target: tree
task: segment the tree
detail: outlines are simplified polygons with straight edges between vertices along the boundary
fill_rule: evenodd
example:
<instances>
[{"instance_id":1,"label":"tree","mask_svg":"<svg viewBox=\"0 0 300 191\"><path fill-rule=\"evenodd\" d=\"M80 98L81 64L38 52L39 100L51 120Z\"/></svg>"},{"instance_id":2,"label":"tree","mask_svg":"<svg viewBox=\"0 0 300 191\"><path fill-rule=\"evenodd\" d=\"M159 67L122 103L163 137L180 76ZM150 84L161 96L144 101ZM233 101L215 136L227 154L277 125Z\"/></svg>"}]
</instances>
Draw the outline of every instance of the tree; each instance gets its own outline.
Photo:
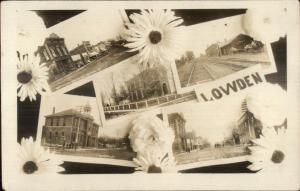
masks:
<instances>
[{"instance_id":1,"label":"tree","mask_svg":"<svg viewBox=\"0 0 300 191\"><path fill-rule=\"evenodd\" d=\"M125 100L127 99L128 95L129 95L127 90L125 86L121 86L120 89L118 96L119 96L120 101Z\"/></svg>"},{"instance_id":2,"label":"tree","mask_svg":"<svg viewBox=\"0 0 300 191\"><path fill-rule=\"evenodd\" d=\"M186 57L188 61L190 61L194 59L195 57L194 52L192 51L187 51L186 53Z\"/></svg>"}]
</instances>

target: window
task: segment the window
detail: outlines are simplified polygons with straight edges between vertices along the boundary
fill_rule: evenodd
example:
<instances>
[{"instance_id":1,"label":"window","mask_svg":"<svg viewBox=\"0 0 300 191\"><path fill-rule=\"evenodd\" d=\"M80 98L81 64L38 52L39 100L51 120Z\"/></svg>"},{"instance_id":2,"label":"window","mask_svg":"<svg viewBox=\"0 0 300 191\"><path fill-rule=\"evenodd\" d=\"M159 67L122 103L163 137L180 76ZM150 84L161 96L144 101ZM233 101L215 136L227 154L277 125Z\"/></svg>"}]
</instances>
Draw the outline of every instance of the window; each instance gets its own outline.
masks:
<instances>
[{"instance_id":1,"label":"window","mask_svg":"<svg viewBox=\"0 0 300 191\"><path fill-rule=\"evenodd\" d=\"M59 122L59 126L65 126L65 122L64 117L61 117Z\"/></svg>"},{"instance_id":2,"label":"window","mask_svg":"<svg viewBox=\"0 0 300 191\"><path fill-rule=\"evenodd\" d=\"M50 59L48 54L45 48L43 51L43 55L45 58L45 60L49 60Z\"/></svg>"},{"instance_id":3,"label":"window","mask_svg":"<svg viewBox=\"0 0 300 191\"><path fill-rule=\"evenodd\" d=\"M63 118L63 126L66 126L66 119Z\"/></svg>"},{"instance_id":4,"label":"window","mask_svg":"<svg viewBox=\"0 0 300 191\"><path fill-rule=\"evenodd\" d=\"M64 137L64 132L62 132L62 137Z\"/></svg>"},{"instance_id":5,"label":"window","mask_svg":"<svg viewBox=\"0 0 300 191\"><path fill-rule=\"evenodd\" d=\"M53 57L57 57L57 55L52 47L51 49L50 47L51 54L52 52Z\"/></svg>"},{"instance_id":6,"label":"window","mask_svg":"<svg viewBox=\"0 0 300 191\"><path fill-rule=\"evenodd\" d=\"M67 55L68 54L66 49L63 45L61 48L62 48L64 54Z\"/></svg>"},{"instance_id":7,"label":"window","mask_svg":"<svg viewBox=\"0 0 300 191\"><path fill-rule=\"evenodd\" d=\"M47 118L46 123L47 126L51 126L52 125L51 118Z\"/></svg>"},{"instance_id":8,"label":"window","mask_svg":"<svg viewBox=\"0 0 300 191\"><path fill-rule=\"evenodd\" d=\"M63 56L63 54L60 49L59 46L56 46L56 49L59 55L59 56Z\"/></svg>"},{"instance_id":9,"label":"window","mask_svg":"<svg viewBox=\"0 0 300 191\"><path fill-rule=\"evenodd\" d=\"M54 120L53 125L54 126L59 126L59 118L55 117L57 118L53 118L53 122Z\"/></svg>"}]
</instances>

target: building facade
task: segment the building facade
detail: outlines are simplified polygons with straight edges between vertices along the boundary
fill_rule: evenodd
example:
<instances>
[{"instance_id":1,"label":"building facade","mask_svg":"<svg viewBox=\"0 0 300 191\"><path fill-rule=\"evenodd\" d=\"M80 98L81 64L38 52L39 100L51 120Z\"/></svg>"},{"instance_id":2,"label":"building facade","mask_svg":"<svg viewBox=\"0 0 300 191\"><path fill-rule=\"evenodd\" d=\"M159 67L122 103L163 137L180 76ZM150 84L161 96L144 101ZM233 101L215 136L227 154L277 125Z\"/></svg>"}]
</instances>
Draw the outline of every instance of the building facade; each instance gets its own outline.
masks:
<instances>
[{"instance_id":1,"label":"building facade","mask_svg":"<svg viewBox=\"0 0 300 191\"><path fill-rule=\"evenodd\" d=\"M242 118L238 121L237 128L233 133L233 138L234 144L247 144L252 140L258 138L259 138L260 133L261 135L262 126L261 122L259 120L255 119L252 113L246 110Z\"/></svg>"},{"instance_id":2,"label":"building facade","mask_svg":"<svg viewBox=\"0 0 300 191\"><path fill-rule=\"evenodd\" d=\"M132 102L138 101L155 97L163 96L171 93L170 86L168 78L167 71L165 67L161 65L159 65L145 70L126 82L127 88L129 95L129 100Z\"/></svg>"},{"instance_id":3,"label":"building facade","mask_svg":"<svg viewBox=\"0 0 300 191\"><path fill-rule=\"evenodd\" d=\"M187 142L187 133L185 128L186 122L186 121L182 115L178 113L170 113L172 114L168 114L168 122L170 127L174 130L175 138L173 144L173 152L176 153L174 154L188 151L189 146Z\"/></svg>"},{"instance_id":4,"label":"building facade","mask_svg":"<svg viewBox=\"0 0 300 191\"><path fill-rule=\"evenodd\" d=\"M46 63L46 66L50 67L49 68L49 80L50 82L55 80L63 75L67 74L75 69L75 64L74 66L73 61L69 52L65 44L64 38L59 37L59 36L54 33L53 33L48 37L46 38L43 45L38 47L36 54L40 54L39 55L41 59L41 63Z\"/></svg>"},{"instance_id":5,"label":"building facade","mask_svg":"<svg viewBox=\"0 0 300 191\"><path fill-rule=\"evenodd\" d=\"M85 105L82 110L70 109L56 113L55 112L55 108L53 108L53 114L45 116L45 125L43 126L42 139L42 144L48 146L57 146L61 145L61 146L65 145L66 148L77 146L78 147L96 147L98 143L97 142L98 137L99 125L94 122L94 118L90 114L91 108L89 105Z\"/></svg>"}]
</instances>

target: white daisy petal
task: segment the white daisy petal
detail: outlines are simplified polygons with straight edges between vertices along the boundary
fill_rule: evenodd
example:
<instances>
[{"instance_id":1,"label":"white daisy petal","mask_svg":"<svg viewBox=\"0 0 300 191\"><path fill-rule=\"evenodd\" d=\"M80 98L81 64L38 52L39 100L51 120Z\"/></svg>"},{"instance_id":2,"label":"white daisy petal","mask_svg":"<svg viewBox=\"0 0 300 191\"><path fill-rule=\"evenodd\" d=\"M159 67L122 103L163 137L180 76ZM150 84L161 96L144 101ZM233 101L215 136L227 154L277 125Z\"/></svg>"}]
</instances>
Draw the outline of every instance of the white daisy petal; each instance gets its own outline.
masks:
<instances>
[{"instance_id":1,"label":"white daisy petal","mask_svg":"<svg viewBox=\"0 0 300 191\"><path fill-rule=\"evenodd\" d=\"M247 167L254 171L260 170L259 173L270 172L275 172L279 173L279 169L285 169L287 158L289 153L286 148L286 141L287 139L285 131L279 128L276 133L275 128L269 128L262 131L263 135L258 139L252 141L259 146L255 146L249 147L251 154L247 159L253 164Z\"/></svg>"},{"instance_id":2,"label":"white daisy petal","mask_svg":"<svg viewBox=\"0 0 300 191\"><path fill-rule=\"evenodd\" d=\"M49 91L51 91L47 82L48 78L48 71L49 71L48 67L46 67L45 63L40 64L40 58L37 56L33 56L29 55L21 59L17 66L18 70L18 74L22 72L25 72L30 74L32 79L28 82L18 82L17 90L18 89L19 89L18 93L18 97L20 97L20 101L23 101L28 97L30 101L35 100L36 100L36 94L38 93L42 94L42 90Z\"/></svg>"},{"instance_id":3,"label":"white daisy petal","mask_svg":"<svg viewBox=\"0 0 300 191\"><path fill-rule=\"evenodd\" d=\"M140 14L134 13L130 17L135 24L128 24L127 40L128 42L125 46L131 49L129 52L140 51L138 55L140 57L138 62L144 65L150 64L149 65L170 63L170 61L174 60L177 55L181 52L180 47L182 47L183 42L183 38L176 38L180 36L175 34L179 34L183 27L182 26L178 27L183 21L180 17L175 17L173 11L167 10L157 9L159 10L142 10Z\"/></svg>"},{"instance_id":4,"label":"white daisy petal","mask_svg":"<svg viewBox=\"0 0 300 191\"><path fill-rule=\"evenodd\" d=\"M19 160L19 167L17 168L21 169L22 173L28 174L32 174L32 173L36 174L47 173L55 173L60 172L64 170L61 166L59 166L62 162L56 158L49 154L49 151L45 151L42 147L35 142L34 142L32 137L28 138L30 139L22 138L21 143L18 147L19 149L19 154L18 152Z\"/></svg>"}]
</instances>

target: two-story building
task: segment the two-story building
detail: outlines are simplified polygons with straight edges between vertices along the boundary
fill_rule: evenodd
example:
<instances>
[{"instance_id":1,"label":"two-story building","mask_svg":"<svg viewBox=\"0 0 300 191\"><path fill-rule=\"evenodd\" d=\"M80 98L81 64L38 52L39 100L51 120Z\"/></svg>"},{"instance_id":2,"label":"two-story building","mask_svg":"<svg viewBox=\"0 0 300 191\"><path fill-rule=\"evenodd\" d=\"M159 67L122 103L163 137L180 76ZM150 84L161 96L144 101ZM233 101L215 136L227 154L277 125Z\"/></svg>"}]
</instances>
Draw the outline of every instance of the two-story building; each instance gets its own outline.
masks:
<instances>
[{"instance_id":1,"label":"two-story building","mask_svg":"<svg viewBox=\"0 0 300 191\"><path fill-rule=\"evenodd\" d=\"M42 139L42 144L48 146L59 146L65 144L66 147L73 146L75 145L79 147L96 147L97 145L99 126L98 124L94 122L94 117L90 114L91 108L88 104L81 108L84 108L80 110L76 109L70 109L55 113L55 108L53 108L53 113L49 115L45 116L45 125L43 126Z\"/></svg>"},{"instance_id":2,"label":"two-story building","mask_svg":"<svg viewBox=\"0 0 300 191\"><path fill-rule=\"evenodd\" d=\"M50 36L46 38L42 46L38 46L38 48L35 54L39 54L41 63L46 63L46 66L49 67L49 82L55 81L55 80L68 73L74 70L76 67L74 64L70 54L65 44L64 38L59 37L59 36L54 33L53 32Z\"/></svg>"}]
</instances>

